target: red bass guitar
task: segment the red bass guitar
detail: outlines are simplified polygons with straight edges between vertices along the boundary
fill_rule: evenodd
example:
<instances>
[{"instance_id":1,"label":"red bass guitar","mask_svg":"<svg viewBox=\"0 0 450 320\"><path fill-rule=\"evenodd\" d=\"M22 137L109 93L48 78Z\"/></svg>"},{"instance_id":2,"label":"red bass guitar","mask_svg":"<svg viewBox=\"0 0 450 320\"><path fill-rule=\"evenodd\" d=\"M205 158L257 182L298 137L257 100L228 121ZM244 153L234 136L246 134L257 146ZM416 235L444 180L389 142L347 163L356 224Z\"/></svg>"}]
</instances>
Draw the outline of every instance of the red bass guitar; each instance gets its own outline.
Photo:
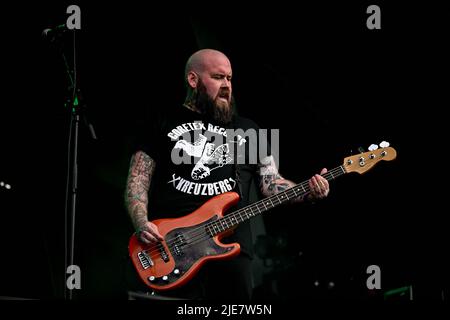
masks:
<instances>
[{"instance_id":1,"label":"red bass guitar","mask_svg":"<svg viewBox=\"0 0 450 320\"><path fill-rule=\"evenodd\" d=\"M225 244L221 243L221 239L226 236L241 223L250 219L270 209L287 202L293 198L306 194L309 190L308 180L270 197L265 198L246 207L225 215L225 212L239 202L239 195L233 191L213 197L195 211L183 217L170 219L160 219L152 222L157 225L164 240L156 244L147 245L140 242L134 233L130 238L129 245L129 255L140 278L149 287L157 291L175 289L189 282L205 262L214 259L224 259L234 257L240 253L240 247L239 243ZM396 151L391 147L385 147L345 158L343 164L327 172L324 176L328 181L347 173L354 172L362 174L370 169L377 163L382 160L390 161L396 158Z\"/></svg>"}]
</instances>

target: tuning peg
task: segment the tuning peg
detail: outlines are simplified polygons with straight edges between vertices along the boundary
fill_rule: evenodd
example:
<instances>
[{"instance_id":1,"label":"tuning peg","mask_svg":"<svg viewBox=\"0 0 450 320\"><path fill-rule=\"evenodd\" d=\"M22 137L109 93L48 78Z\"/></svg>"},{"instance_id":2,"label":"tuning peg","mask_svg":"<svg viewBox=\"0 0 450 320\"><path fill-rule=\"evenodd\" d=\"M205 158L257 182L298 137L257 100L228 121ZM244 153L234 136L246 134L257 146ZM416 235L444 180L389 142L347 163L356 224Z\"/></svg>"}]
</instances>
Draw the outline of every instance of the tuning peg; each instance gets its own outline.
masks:
<instances>
[{"instance_id":1,"label":"tuning peg","mask_svg":"<svg viewBox=\"0 0 450 320\"><path fill-rule=\"evenodd\" d=\"M380 147L384 148L389 147L390 144L386 141L382 141L380 144Z\"/></svg>"},{"instance_id":2,"label":"tuning peg","mask_svg":"<svg viewBox=\"0 0 450 320\"><path fill-rule=\"evenodd\" d=\"M373 151L378 149L378 145L374 144L371 144L368 148L369 151Z\"/></svg>"},{"instance_id":3,"label":"tuning peg","mask_svg":"<svg viewBox=\"0 0 450 320\"><path fill-rule=\"evenodd\" d=\"M359 147L358 150L360 153L364 153L365 151L363 147Z\"/></svg>"}]
</instances>

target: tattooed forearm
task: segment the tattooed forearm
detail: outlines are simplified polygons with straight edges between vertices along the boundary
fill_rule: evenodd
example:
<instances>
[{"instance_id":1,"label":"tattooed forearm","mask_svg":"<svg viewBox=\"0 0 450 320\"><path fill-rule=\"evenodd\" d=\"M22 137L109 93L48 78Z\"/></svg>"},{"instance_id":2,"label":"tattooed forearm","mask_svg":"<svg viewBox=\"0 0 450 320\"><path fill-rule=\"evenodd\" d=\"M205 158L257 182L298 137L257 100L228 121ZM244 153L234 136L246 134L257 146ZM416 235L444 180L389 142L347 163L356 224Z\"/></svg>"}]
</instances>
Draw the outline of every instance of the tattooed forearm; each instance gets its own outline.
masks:
<instances>
[{"instance_id":1,"label":"tattooed forearm","mask_svg":"<svg viewBox=\"0 0 450 320\"><path fill-rule=\"evenodd\" d=\"M271 156L263 159L259 165L259 169L260 181L261 192L266 196L270 196L282 191L286 190L290 186L283 178L279 173L273 157Z\"/></svg>"},{"instance_id":2,"label":"tattooed forearm","mask_svg":"<svg viewBox=\"0 0 450 320\"><path fill-rule=\"evenodd\" d=\"M132 221L133 225L137 229L148 221L147 218L148 192L151 182L151 178L155 168L155 164L154 160L142 151L139 151L134 154L131 160L127 181L126 188L125 201L127 209Z\"/></svg>"},{"instance_id":3,"label":"tattooed forearm","mask_svg":"<svg viewBox=\"0 0 450 320\"><path fill-rule=\"evenodd\" d=\"M273 195L286 190L287 189L292 186L289 183L279 175L266 175L261 177L261 189L264 195L269 196Z\"/></svg>"},{"instance_id":4,"label":"tattooed forearm","mask_svg":"<svg viewBox=\"0 0 450 320\"><path fill-rule=\"evenodd\" d=\"M279 173L273 157L270 156L263 159L259 165L260 185L261 190L262 194L267 197L271 196L295 186L295 183L289 180L283 178ZM303 197L298 197L292 201L299 202L303 201Z\"/></svg>"}]
</instances>

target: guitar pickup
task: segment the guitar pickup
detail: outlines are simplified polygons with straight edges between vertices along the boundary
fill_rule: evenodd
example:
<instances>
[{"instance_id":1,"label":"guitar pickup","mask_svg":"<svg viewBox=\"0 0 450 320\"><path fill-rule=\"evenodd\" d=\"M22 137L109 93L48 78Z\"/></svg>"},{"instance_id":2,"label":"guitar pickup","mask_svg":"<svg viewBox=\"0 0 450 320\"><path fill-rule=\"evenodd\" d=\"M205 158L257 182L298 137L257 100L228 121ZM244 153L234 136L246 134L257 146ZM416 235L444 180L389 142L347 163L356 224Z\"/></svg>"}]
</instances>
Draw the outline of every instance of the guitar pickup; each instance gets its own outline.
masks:
<instances>
[{"instance_id":1,"label":"guitar pickup","mask_svg":"<svg viewBox=\"0 0 450 320\"><path fill-rule=\"evenodd\" d=\"M166 251L165 252L165 248L161 245L159 249L160 251L161 258L162 258L164 262L168 262L169 261L169 257Z\"/></svg>"},{"instance_id":2,"label":"guitar pickup","mask_svg":"<svg viewBox=\"0 0 450 320\"><path fill-rule=\"evenodd\" d=\"M154 265L154 264L152 260L150 257L145 251L142 251L138 253L138 257L142 267L144 270L149 268L150 267Z\"/></svg>"},{"instance_id":3,"label":"guitar pickup","mask_svg":"<svg viewBox=\"0 0 450 320\"><path fill-rule=\"evenodd\" d=\"M181 234L177 234L176 239L172 247L172 253L178 256L180 256L183 254L183 250L182 248L185 244L186 242L183 235Z\"/></svg>"}]
</instances>

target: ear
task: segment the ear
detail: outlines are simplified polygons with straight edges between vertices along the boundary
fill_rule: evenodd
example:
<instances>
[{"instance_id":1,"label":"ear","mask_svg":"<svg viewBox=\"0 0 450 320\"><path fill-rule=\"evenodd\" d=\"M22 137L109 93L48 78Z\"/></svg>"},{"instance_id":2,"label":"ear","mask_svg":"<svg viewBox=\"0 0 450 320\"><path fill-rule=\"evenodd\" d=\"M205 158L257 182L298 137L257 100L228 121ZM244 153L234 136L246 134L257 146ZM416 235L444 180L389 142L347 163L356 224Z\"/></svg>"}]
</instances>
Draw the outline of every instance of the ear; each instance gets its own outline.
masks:
<instances>
[{"instance_id":1,"label":"ear","mask_svg":"<svg viewBox=\"0 0 450 320\"><path fill-rule=\"evenodd\" d=\"M191 71L187 74L187 81L190 87L194 89L197 87L199 77L198 76L195 72Z\"/></svg>"}]
</instances>

